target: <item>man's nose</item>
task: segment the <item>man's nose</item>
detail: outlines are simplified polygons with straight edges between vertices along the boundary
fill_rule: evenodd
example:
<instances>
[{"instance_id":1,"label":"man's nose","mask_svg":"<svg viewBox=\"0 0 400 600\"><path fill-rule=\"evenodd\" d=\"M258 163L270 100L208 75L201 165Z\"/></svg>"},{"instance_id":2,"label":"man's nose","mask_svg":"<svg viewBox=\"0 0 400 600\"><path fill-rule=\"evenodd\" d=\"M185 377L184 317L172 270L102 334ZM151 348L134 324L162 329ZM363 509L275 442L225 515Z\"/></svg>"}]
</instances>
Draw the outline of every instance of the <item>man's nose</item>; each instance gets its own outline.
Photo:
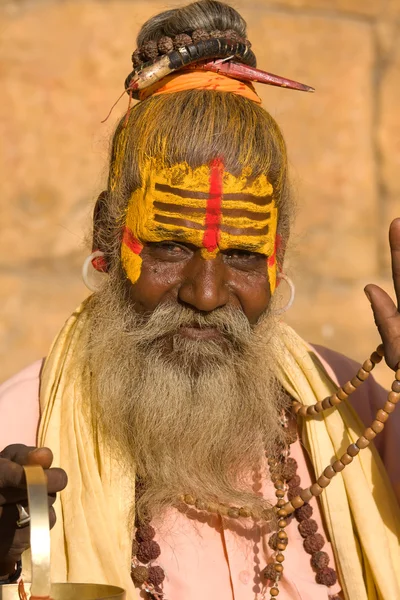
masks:
<instances>
[{"instance_id":1,"label":"man's nose","mask_svg":"<svg viewBox=\"0 0 400 600\"><path fill-rule=\"evenodd\" d=\"M203 259L200 254L193 258L187 266L184 279L180 287L178 295L179 300L197 310L203 312L210 312L227 304L229 297L229 289L226 281L225 272L225 266L221 255L217 255L217 257L212 259Z\"/></svg>"}]
</instances>

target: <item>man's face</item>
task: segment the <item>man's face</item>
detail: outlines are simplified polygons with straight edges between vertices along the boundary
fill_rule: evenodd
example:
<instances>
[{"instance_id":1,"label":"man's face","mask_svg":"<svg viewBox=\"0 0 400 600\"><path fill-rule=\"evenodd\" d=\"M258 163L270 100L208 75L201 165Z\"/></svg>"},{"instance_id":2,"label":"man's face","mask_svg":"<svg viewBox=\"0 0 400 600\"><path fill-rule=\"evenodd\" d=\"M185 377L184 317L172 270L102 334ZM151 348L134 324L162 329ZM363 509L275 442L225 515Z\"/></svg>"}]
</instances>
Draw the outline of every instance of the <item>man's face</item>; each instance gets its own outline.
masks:
<instances>
[{"instance_id":1,"label":"man's face","mask_svg":"<svg viewBox=\"0 0 400 600\"><path fill-rule=\"evenodd\" d=\"M255 178L247 171L237 178L224 170L223 162L217 158L210 164L192 170L185 162L165 169L154 161L149 161L143 175L143 186L134 192L127 209L121 255L123 267L130 282L130 293L137 313L152 313L156 307L165 303L178 303L190 308L197 313L208 314L218 308L226 307L241 310L251 324L255 324L267 308L275 287L276 275L275 249L276 243L277 210L274 203L272 186L265 176ZM219 333L211 328L183 327L181 334L194 339L215 337Z\"/></svg>"}]
</instances>

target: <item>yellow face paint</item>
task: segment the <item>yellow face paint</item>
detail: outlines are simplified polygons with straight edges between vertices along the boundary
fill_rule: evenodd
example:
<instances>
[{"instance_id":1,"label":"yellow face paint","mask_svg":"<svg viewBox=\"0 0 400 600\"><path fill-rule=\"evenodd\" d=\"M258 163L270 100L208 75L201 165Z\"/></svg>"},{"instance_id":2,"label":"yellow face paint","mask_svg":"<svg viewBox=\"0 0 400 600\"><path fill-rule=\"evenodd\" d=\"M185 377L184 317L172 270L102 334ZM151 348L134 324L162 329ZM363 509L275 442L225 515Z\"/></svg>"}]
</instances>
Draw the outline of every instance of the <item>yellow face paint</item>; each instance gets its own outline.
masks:
<instances>
[{"instance_id":1,"label":"yellow face paint","mask_svg":"<svg viewBox=\"0 0 400 600\"><path fill-rule=\"evenodd\" d=\"M122 262L128 278L135 284L140 275L142 260L140 256L143 242L183 241L201 248L203 258L212 259L221 251L232 249L241 249L266 255L271 294L276 287L276 273L275 250L278 212L273 197L273 187L264 174L254 179L246 168L238 178L224 170L222 161L216 159L210 164L193 169L184 162L167 168L153 159L149 159L142 174L142 186L133 193L127 208L121 255ZM188 220L193 226L187 227Z\"/></svg>"}]
</instances>

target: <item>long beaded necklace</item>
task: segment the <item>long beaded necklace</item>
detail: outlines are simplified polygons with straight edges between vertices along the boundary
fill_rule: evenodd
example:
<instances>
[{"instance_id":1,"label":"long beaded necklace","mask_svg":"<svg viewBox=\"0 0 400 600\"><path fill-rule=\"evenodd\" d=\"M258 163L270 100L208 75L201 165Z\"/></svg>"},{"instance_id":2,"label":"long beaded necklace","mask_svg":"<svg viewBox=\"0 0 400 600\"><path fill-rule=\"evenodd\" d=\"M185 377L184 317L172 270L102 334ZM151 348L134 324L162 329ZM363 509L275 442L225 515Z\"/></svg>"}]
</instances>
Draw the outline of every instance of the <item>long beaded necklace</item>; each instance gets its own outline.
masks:
<instances>
[{"instance_id":1,"label":"long beaded necklace","mask_svg":"<svg viewBox=\"0 0 400 600\"><path fill-rule=\"evenodd\" d=\"M312 519L313 509L309 502L314 497L318 497L329 484L334 476L351 463L356 455L363 449L384 429L384 425L400 399L400 362L396 368L395 378L384 407L378 410L371 426L366 428L356 442L350 445L342 456L328 465L314 484L304 490L300 486L300 478L297 474L297 462L290 456L290 448L283 448L278 458L267 459L277 501L274 509L278 519L277 530L270 538L268 542L274 553L272 560L262 571L261 576L264 587L262 595L263 600L269 595L270 599L279 596L279 583L283 573L284 552L288 543L288 537L285 530L293 513L298 523L298 529L304 539L303 544L304 550L311 555L311 564L316 573L317 583L331 587L337 582L336 571L329 566L329 555L322 550L325 543L323 536L319 533L316 521ZM150 523L138 523L132 546L131 576L135 585L146 592L152 600L166 600L161 586L165 577L164 569L152 563L161 555L160 547L154 539L156 533ZM345 400L366 380L373 369L383 358L384 352L382 343L362 365L355 377L340 387L335 393L311 406L306 406L295 400L292 403L293 415L303 417L313 417L338 405ZM250 518L257 520L256 516L249 507L236 507L214 502L206 502L187 494L180 497L179 501L203 511L233 518ZM289 444L297 439L289 433ZM339 596L331 595L329 600L340 600ZM273 584L267 589L268 582ZM282 425L287 426L287 419ZM264 519L270 520L270 515Z\"/></svg>"}]
</instances>

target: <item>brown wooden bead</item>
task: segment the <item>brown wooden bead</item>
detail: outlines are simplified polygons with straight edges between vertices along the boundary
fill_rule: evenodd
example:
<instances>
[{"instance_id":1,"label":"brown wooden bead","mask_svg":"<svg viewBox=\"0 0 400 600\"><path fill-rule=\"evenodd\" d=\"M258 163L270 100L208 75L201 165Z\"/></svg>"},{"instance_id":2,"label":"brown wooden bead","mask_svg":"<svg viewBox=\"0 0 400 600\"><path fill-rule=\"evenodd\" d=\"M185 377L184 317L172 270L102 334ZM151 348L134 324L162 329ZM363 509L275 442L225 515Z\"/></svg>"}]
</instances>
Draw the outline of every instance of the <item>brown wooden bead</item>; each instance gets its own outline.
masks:
<instances>
[{"instance_id":1,"label":"brown wooden bead","mask_svg":"<svg viewBox=\"0 0 400 600\"><path fill-rule=\"evenodd\" d=\"M377 412L376 416L376 420L380 421L381 423L385 423L389 417L389 414L385 411L381 409L380 408Z\"/></svg>"},{"instance_id":2,"label":"brown wooden bead","mask_svg":"<svg viewBox=\"0 0 400 600\"><path fill-rule=\"evenodd\" d=\"M285 518L287 515L285 510L281 509L277 512L278 517Z\"/></svg>"},{"instance_id":3,"label":"brown wooden bead","mask_svg":"<svg viewBox=\"0 0 400 600\"><path fill-rule=\"evenodd\" d=\"M363 449L367 447L370 443L370 442L366 437L362 436L357 440L356 445L361 449Z\"/></svg>"},{"instance_id":4,"label":"brown wooden bead","mask_svg":"<svg viewBox=\"0 0 400 600\"><path fill-rule=\"evenodd\" d=\"M320 413L325 409L323 408L321 400L314 405L315 412L319 414Z\"/></svg>"},{"instance_id":5,"label":"brown wooden bead","mask_svg":"<svg viewBox=\"0 0 400 600\"><path fill-rule=\"evenodd\" d=\"M340 461L342 460L336 460L332 465L333 470L337 473L342 472L345 467L345 465Z\"/></svg>"},{"instance_id":6,"label":"brown wooden bead","mask_svg":"<svg viewBox=\"0 0 400 600\"><path fill-rule=\"evenodd\" d=\"M307 407L307 416L314 416L318 414L318 410L317 412L315 405L312 405Z\"/></svg>"},{"instance_id":7,"label":"brown wooden bead","mask_svg":"<svg viewBox=\"0 0 400 600\"><path fill-rule=\"evenodd\" d=\"M211 502L207 504L207 511L213 513L218 513L219 511L219 504L212 502Z\"/></svg>"},{"instance_id":8,"label":"brown wooden bead","mask_svg":"<svg viewBox=\"0 0 400 600\"><path fill-rule=\"evenodd\" d=\"M332 404L331 397L327 397L329 398L325 398L322 402L322 406L325 411L333 406Z\"/></svg>"},{"instance_id":9,"label":"brown wooden bead","mask_svg":"<svg viewBox=\"0 0 400 600\"><path fill-rule=\"evenodd\" d=\"M370 441L374 439L376 436L376 432L371 429L371 427L368 427L364 432L364 437Z\"/></svg>"},{"instance_id":10,"label":"brown wooden bead","mask_svg":"<svg viewBox=\"0 0 400 600\"><path fill-rule=\"evenodd\" d=\"M232 507L228 509L228 516L231 518L235 519L239 518L240 514L240 512L239 508L233 507Z\"/></svg>"},{"instance_id":11,"label":"brown wooden bead","mask_svg":"<svg viewBox=\"0 0 400 600\"><path fill-rule=\"evenodd\" d=\"M283 481L281 480L276 480L274 485L276 489L284 490L285 486Z\"/></svg>"},{"instance_id":12,"label":"brown wooden bead","mask_svg":"<svg viewBox=\"0 0 400 600\"><path fill-rule=\"evenodd\" d=\"M342 400L339 398L337 394L333 394L330 398L330 399L332 406L336 406L340 404L341 404Z\"/></svg>"},{"instance_id":13,"label":"brown wooden bead","mask_svg":"<svg viewBox=\"0 0 400 600\"><path fill-rule=\"evenodd\" d=\"M276 504L277 507L281 508L285 507L286 503L287 502L283 499L279 499Z\"/></svg>"},{"instance_id":14,"label":"brown wooden bead","mask_svg":"<svg viewBox=\"0 0 400 600\"><path fill-rule=\"evenodd\" d=\"M396 406L396 404L392 402L388 401L386 401L385 406L384 404L383 410L389 414L393 412Z\"/></svg>"},{"instance_id":15,"label":"brown wooden bead","mask_svg":"<svg viewBox=\"0 0 400 600\"><path fill-rule=\"evenodd\" d=\"M286 549L287 543L286 541L286 543L282 541L281 540L278 544L277 542L277 550L278 550L282 551Z\"/></svg>"},{"instance_id":16,"label":"brown wooden bead","mask_svg":"<svg viewBox=\"0 0 400 600\"><path fill-rule=\"evenodd\" d=\"M295 498L285 505L285 510L286 510L288 514L290 514L296 509L302 507L305 502L301 497L297 497Z\"/></svg>"},{"instance_id":17,"label":"brown wooden bead","mask_svg":"<svg viewBox=\"0 0 400 600\"><path fill-rule=\"evenodd\" d=\"M282 573L283 571L283 565L279 564L275 564L274 567L275 567L275 571L278 573Z\"/></svg>"},{"instance_id":18,"label":"brown wooden bead","mask_svg":"<svg viewBox=\"0 0 400 600\"><path fill-rule=\"evenodd\" d=\"M270 596L273 597L277 597L279 594L279 589L276 587L272 587L270 590Z\"/></svg>"},{"instance_id":19,"label":"brown wooden bead","mask_svg":"<svg viewBox=\"0 0 400 600\"><path fill-rule=\"evenodd\" d=\"M399 393L400 391L400 381L394 380L391 386L392 391L396 393Z\"/></svg>"},{"instance_id":20,"label":"brown wooden bead","mask_svg":"<svg viewBox=\"0 0 400 600\"><path fill-rule=\"evenodd\" d=\"M294 401L292 405L292 409L295 415L297 416L302 406L302 404L296 401Z\"/></svg>"},{"instance_id":21,"label":"brown wooden bead","mask_svg":"<svg viewBox=\"0 0 400 600\"><path fill-rule=\"evenodd\" d=\"M376 434L381 433L384 428L384 423L379 422L381 421L374 420L372 424L371 423L371 428Z\"/></svg>"},{"instance_id":22,"label":"brown wooden bead","mask_svg":"<svg viewBox=\"0 0 400 600\"><path fill-rule=\"evenodd\" d=\"M351 456L346 452L343 456L342 454L340 461L346 466L352 462L353 461L353 457Z\"/></svg>"},{"instance_id":23,"label":"brown wooden bead","mask_svg":"<svg viewBox=\"0 0 400 600\"><path fill-rule=\"evenodd\" d=\"M326 488L330 483L331 481L332 480L324 475L322 475L318 478L317 482L318 484L321 488Z\"/></svg>"},{"instance_id":24,"label":"brown wooden bead","mask_svg":"<svg viewBox=\"0 0 400 600\"><path fill-rule=\"evenodd\" d=\"M276 560L278 563L282 563L285 559L285 557L282 553L278 553L276 556Z\"/></svg>"},{"instance_id":25,"label":"brown wooden bead","mask_svg":"<svg viewBox=\"0 0 400 600\"><path fill-rule=\"evenodd\" d=\"M311 488L305 488L300 494L301 499L305 502L308 502L312 499L313 495L310 489Z\"/></svg>"},{"instance_id":26,"label":"brown wooden bead","mask_svg":"<svg viewBox=\"0 0 400 600\"><path fill-rule=\"evenodd\" d=\"M207 510L207 503L204 501L200 499L197 499L195 503L195 506L198 510L205 511Z\"/></svg>"},{"instance_id":27,"label":"brown wooden bead","mask_svg":"<svg viewBox=\"0 0 400 600\"><path fill-rule=\"evenodd\" d=\"M339 389L336 393L337 397L342 401L348 398L348 394L341 388L339 388Z\"/></svg>"},{"instance_id":28,"label":"brown wooden bead","mask_svg":"<svg viewBox=\"0 0 400 600\"><path fill-rule=\"evenodd\" d=\"M318 483L315 483L311 485L310 490L311 494L316 497L317 496L318 496L322 493L323 489Z\"/></svg>"},{"instance_id":29,"label":"brown wooden bead","mask_svg":"<svg viewBox=\"0 0 400 600\"><path fill-rule=\"evenodd\" d=\"M391 403L396 404L399 402L400 398L400 393L392 391L388 394L388 401L393 402Z\"/></svg>"},{"instance_id":30,"label":"brown wooden bead","mask_svg":"<svg viewBox=\"0 0 400 600\"><path fill-rule=\"evenodd\" d=\"M301 417L305 417L307 414L307 409L308 407L304 405L302 405L297 414Z\"/></svg>"},{"instance_id":31,"label":"brown wooden bead","mask_svg":"<svg viewBox=\"0 0 400 600\"><path fill-rule=\"evenodd\" d=\"M184 500L186 504L191 505L195 505L196 500L192 495L188 494L187 493L184 497Z\"/></svg>"},{"instance_id":32,"label":"brown wooden bead","mask_svg":"<svg viewBox=\"0 0 400 600\"><path fill-rule=\"evenodd\" d=\"M371 354L370 359L374 364L374 365L380 363L382 359L382 358L376 351Z\"/></svg>"},{"instance_id":33,"label":"brown wooden bead","mask_svg":"<svg viewBox=\"0 0 400 600\"><path fill-rule=\"evenodd\" d=\"M347 381L342 387L342 388L346 394L350 395L351 394L355 391L356 387L352 385L350 381Z\"/></svg>"},{"instance_id":34,"label":"brown wooden bead","mask_svg":"<svg viewBox=\"0 0 400 600\"><path fill-rule=\"evenodd\" d=\"M368 373L372 371L375 365L374 364L371 360L372 359L368 359L363 363L362 368Z\"/></svg>"},{"instance_id":35,"label":"brown wooden bead","mask_svg":"<svg viewBox=\"0 0 400 600\"><path fill-rule=\"evenodd\" d=\"M395 374L396 381L397 379L399 382L400 378L400 369L398 369Z\"/></svg>"},{"instance_id":36,"label":"brown wooden bead","mask_svg":"<svg viewBox=\"0 0 400 600\"><path fill-rule=\"evenodd\" d=\"M276 497L281 498L283 498L285 496L285 492L286 491L282 490L279 489L275 491L275 493Z\"/></svg>"},{"instance_id":37,"label":"brown wooden bead","mask_svg":"<svg viewBox=\"0 0 400 600\"><path fill-rule=\"evenodd\" d=\"M288 537L285 531L279 531L278 534L278 539L281 540L287 540Z\"/></svg>"},{"instance_id":38,"label":"brown wooden bead","mask_svg":"<svg viewBox=\"0 0 400 600\"><path fill-rule=\"evenodd\" d=\"M229 507L222 504L220 504L218 508L218 513L222 516L228 516L229 510L230 510Z\"/></svg>"},{"instance_id":39,"label":"brown wooden bead","mask_svg":"<svg viewBox=\"0 0 400 600\"><path fill-rule=\"evenodd\" d=\"M380 343L376 349L376 351L381 358L383 358L385 354L384 351L384 347L382 343L381 344Z\"/></svg>"},{"instance_id":40,"label":"brown wooden bead","mask_svg":"<svg viewBox=\"0 0 400 600\"><path fill-rule=\"evenodd\" d=\"M286 519L280 519L278 522L278 526L283 529L283 528L287 527L288 523Z\"/></svg>"},{"instance_id":41,"label":"brown wooden bead","mask_svg":"<svg viewBox=\"0 0 400 600\"><path fill-rule=\"evenodd\" d=\"M358 377L356 378L362 381L360 382L364 382L369 376L369 372L365 370L363 369L365 368L360 368L357 373L356 377Z\"/></svg>"},{"instance_id":42,"label":"brown wooden bead","mask_svg":"<svg viewBox=\"0 0 400 600\"><path fill-rule=\"evenodd\" d=\"M360 380L358 376L356 376L351 379L351 384L355 387L353 388L357 388L361 386L363 382L363 380Z\"/></svg>"},{"instance_id":43,"label":"brown wooden bead","mask_svg":"<svg viewBox=\"0 0 400 600\"><path fill-rule=\"evenodd\" d=\"M336 473L332 466L330 465L325 468L323 473L328 479L332 479L335 475Z\"/></svg>"},{"instance_id":44,"label":"brown wooden bead","mask_svg":"<svg viewBox=\"0 0 400 600\"><path fill-rule=\"evenodd\" d=\"M353 444L349 445L349 446L347 449L347 454L348 454L352 457L354 457L359 453L360 449L354 442Z\"/></svg>"},{"instance_id":45,"label":"brown wooden bead","mask_svg":"<svg viewBox=\"0 0 400 600\"><path fill-rule=\"evenodd\" d=\"M251 516L251 510L247 507L242 507L239 509L239 513L241 517L248 518Z\"/></svg>"}]
</instances>

